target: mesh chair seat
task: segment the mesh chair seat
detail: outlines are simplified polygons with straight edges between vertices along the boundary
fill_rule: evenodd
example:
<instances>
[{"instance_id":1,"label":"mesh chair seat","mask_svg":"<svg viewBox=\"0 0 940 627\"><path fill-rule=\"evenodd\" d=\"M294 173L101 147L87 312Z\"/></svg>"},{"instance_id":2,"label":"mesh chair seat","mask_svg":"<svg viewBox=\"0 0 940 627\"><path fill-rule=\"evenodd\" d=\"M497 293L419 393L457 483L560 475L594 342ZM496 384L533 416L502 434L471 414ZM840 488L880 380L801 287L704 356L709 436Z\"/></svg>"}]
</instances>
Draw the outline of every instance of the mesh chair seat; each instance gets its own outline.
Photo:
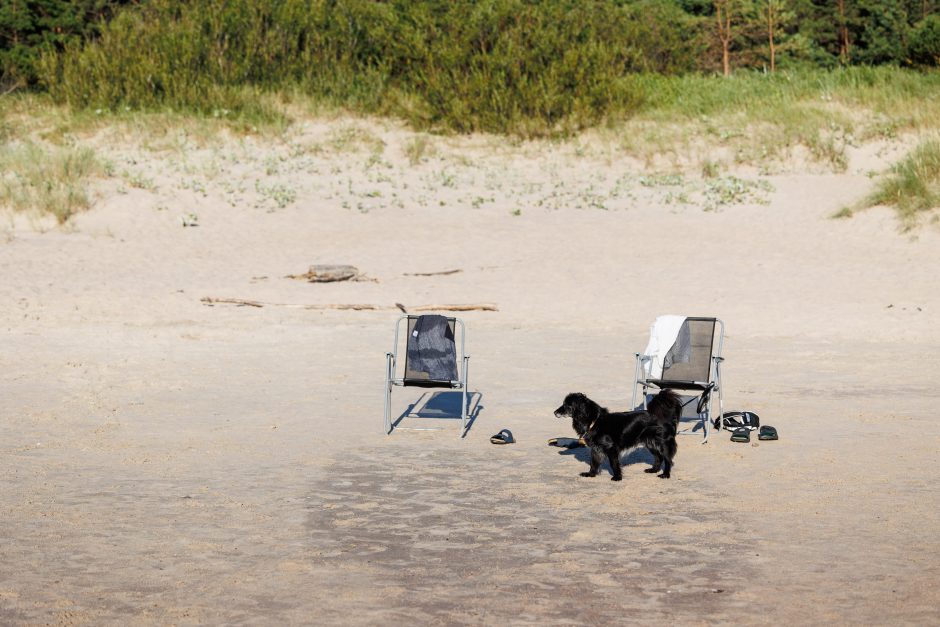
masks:
<instances>
[{"instance_id":1,"label":"mesh chair seat","mask_svg":"<svg viewBox=\"0 0 940 627\"><path fill-rule=\"evenodd\" d=\"M657 352L656 356L637 353L633 394L633 407L637 406L637 387L642 388L643 408L647 407L647 388L670 389L698 392L701 397L699 415L705 442L708 438L709 423L714 420L712 412L712 397L717 391L719 416L723 410L723 397L721 383L721 354L724 332L724 323L719 319L712 317L685 317L672 346L662 353ZM655 358L662 372L653 368ZM651 331L651 338L656 327L659 318Z\"/></svg>"},{"instance_id":2,"label":"mesh chair seat","mask_svg":"<svg viewBox=\"0 0 940 627\"><path fill-rule=\"evenodd\" d=\"M454 389L462 391L461 420L461 434L465 433L468 425L467 398L468 389L467 376L469 357L465 352L465 327L463 321L457 318L432 315L420 316L407 314L400 317L396 324L393 351L386 353L385 406L385 430L388 435L392 429L390 409L392 386ZM396 377L402 324L404 320L406 329L402 377ZM458 345L456 333L459 329L460 340Z\"/></svg>"}]
</instances>

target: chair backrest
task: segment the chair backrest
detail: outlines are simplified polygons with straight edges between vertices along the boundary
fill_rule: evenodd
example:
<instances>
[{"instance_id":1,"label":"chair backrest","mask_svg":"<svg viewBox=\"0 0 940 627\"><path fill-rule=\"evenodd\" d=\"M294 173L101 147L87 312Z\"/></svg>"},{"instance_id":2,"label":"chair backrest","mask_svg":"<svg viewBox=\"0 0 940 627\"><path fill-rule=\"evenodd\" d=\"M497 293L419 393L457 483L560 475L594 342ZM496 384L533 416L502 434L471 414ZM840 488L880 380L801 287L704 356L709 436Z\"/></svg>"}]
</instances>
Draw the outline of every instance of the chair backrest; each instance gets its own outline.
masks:
<instances>
[{"instance_id":1,"label":"chair backrest","mask_svg":"<svg viewBox=\"0 0 940 627\"><path fill-rule=\"evenodd\" d=\"M441 383L450 384L451 378L434 378L426 371L413 369L410 358L415 356L412 343L415 339L415 329L421 316L415 315L408 315L407 323L406 345L404 367L404 383L415 385ZM444 341L450 343L448 355L439 357L447 362L442 365L449 369L452 367L454 374L457 370L455 335L456 319L449 316L446 320L449 333L445 333ZM453 380L457 380L456 373Z\"/></svg>"},{"instance_id":2,"label":"chair backrest","mask_svg":"<svg viewBox=\"0 0 940 627\"><path fill-rule=\"evenodd\" d=\"M688 361L680 361L674 360L669 366L664 364L662 378L664 380L709 382L710 377L715 336L716 318L688 317L684 324L688 326L690 350Z\"/></svg>"}]
</instances>

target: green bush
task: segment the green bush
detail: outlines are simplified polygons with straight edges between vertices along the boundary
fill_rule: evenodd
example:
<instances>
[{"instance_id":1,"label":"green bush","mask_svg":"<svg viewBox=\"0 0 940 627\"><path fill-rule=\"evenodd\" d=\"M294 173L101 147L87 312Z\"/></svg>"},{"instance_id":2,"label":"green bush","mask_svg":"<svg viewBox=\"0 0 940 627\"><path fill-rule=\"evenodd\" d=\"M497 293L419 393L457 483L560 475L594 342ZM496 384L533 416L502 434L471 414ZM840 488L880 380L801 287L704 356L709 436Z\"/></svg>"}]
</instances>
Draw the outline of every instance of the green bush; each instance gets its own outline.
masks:
<instances>
[{"instance_id":1,"label":"green bush","mask_svg":"<svg viewBox=\"0 0 940 627\"><path fill-rule=\"evenodd\" d=\"M783 99L824 91L845 81L905 82L880 72L819 73L808 67L822 48L793 31L780 40L780 66L801 69L775 78L734 80L718 85L694 71L714 66L714 27L709 2L678 3L670 0L401 0L149 0L124 9L91 39L71 39L46 48L37 66L41 82L56 102L92 109L174 109L253 123L284 119L272 102L277 95L301 93L318 103L405 119L417 128L463 132L484 131L533 136L566 133L613 118L622 119L657 102L684 112L703 112L740 107L769 111L766 95L776 92ZM904 9L897 0L886 3L865 0L857 9L866 18L856 46L858 60L867 64L894 63L907 32ZM739 23L755 46L765 46L758 23ZM820 37L829 21L823 20L806 31ZM919 41L928 41L934 21L926 20Z\"/></svg>"},{"instance_id":2,"label":"green bush","mask_svg":"<svg viewBox=\"0 0 940 627\"><path fill-rule=\"evenodd\" d=\"M271 90L298 87L307 94L361 111L399 115L422 127L443 127L463 132L479 130L535 135L571 130L596 123L614 111L630 111L639 100L621 77L639 70L687 71L696 54L688 44L681 56L667 54L666 46L682 48L678 19L663 24L650 12L646 23L635 19L637 7L623 7L597 0L451 2L446 0L372 2L364 0L196 0L187 3L154 0L116 16L93 42L73 42L45 54L39 66L42 82L56 100L80 107L171 107L237 115L254 107L244 88ZM654 27L661 33L673 29L667 38L652 37Z\"/></svg>"},{"instance_id":3,"label":"green bush","mask_svg":"<svg viewBox=\"0 0 940 627\"><path fill-rule=\"evenodd\" d=\"M126 4L128 0L1 0L0 5L0 85L17 82L33 84L37 78L35 66L40 50L45 46L61 46L67 42L91 36L95 33L101 21L109 17L117 5Z\"/></svg>"},{"instance_id":4,"label":"green bush","mask_svg":"<svg viewBox=\"0 0 940 627\"><path fill-rule=\"evenodd\" d=\"M940 15L932 15L916 24L911 34L908 50L908 54L912 63L925 66L940 66Z\"/></svg>"}]
</instances>

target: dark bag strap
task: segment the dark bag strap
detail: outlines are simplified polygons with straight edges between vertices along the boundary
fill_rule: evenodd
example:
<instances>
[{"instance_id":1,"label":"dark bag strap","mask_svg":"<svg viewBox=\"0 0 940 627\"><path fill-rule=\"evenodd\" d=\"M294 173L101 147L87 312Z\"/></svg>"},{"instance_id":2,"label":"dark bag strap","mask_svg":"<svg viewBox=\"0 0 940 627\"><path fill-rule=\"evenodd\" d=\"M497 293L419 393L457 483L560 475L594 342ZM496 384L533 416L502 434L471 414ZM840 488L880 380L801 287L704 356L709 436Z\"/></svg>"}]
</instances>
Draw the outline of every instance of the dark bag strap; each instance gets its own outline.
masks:
<instances>
[{"instance_id":1,"label":"dark bag strap","mask_svg":"<svg viewBox=\"0 0 940 627\"><path fill-rule=\"evenodd\" d=\"M715 387L715 383L709 383L703 391L699 399L696 411L699 414L703 413L708 404L708 403L712 389Z\"/></svg>"}]
</instances>

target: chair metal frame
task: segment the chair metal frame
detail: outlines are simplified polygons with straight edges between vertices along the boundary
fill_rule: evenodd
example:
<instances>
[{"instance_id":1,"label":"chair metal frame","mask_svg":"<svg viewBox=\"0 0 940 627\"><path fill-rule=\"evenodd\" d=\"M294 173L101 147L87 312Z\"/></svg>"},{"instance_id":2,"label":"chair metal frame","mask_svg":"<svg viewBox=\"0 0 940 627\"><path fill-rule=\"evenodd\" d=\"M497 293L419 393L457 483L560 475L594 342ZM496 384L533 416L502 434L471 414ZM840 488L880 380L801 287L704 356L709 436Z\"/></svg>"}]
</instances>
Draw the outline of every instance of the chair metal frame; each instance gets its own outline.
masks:
<instances>
[{"instance_id":1,"label":"chair metal frame","mask_svg":"<svg viewBox=\"0 0 940 627\"><path fill-rule=\"evenodd\" d=\"M460 330L460 351L458 379L449 381L430 381L406 378L407 370L402 377L396 377L401 325L402 321L420 318L417 314L405 314L400 316L396 322L393 350L386 353L385 399L384 424L386 435L390 434L392 430L391 415L391 392L393 386L456 389L462 390L461 419L460 437L465 434L469 417L467 405L468 395L468 370L470 355L465 352L466 328L464 322L460 318L445 316L449 323L453 323L455 332L458 326ZM405 346L405 362L407 366L407 340Z\"/></svg>"},{"instance_id":2,"label":"chair metal frame","mask_svg":"<svg viewBox=\"0 0 940 627\"><path fill-rule=\"evenodd\" d=\"M717 352L715 348L716 341L714 327L712 333L712 342L708 381L672 381L663 378L656 380L641 377L644 364L653 357L639 353L635 353L635 369L633 391L632 407L636 407L636 396L638 387L642 387L643 401L643 409L647 407L648 388L683 390L688 391L692 390L704 393L708 392L707 417L705 413L699 411L699 418L702 424L704 436L702 444L708 441L710 424L714 416L713 412L714 392L718 392L719 426L719 432L721 427L720 418L723 414L723 388L721 380L721 364L725 359L721 356L725 327L723 321L715 317L686 317L687 321L707 322L712 321L720 329L717 340ZM683 434L692 433L687 430L678 433Z\"/></svg>"}]
</instances>

